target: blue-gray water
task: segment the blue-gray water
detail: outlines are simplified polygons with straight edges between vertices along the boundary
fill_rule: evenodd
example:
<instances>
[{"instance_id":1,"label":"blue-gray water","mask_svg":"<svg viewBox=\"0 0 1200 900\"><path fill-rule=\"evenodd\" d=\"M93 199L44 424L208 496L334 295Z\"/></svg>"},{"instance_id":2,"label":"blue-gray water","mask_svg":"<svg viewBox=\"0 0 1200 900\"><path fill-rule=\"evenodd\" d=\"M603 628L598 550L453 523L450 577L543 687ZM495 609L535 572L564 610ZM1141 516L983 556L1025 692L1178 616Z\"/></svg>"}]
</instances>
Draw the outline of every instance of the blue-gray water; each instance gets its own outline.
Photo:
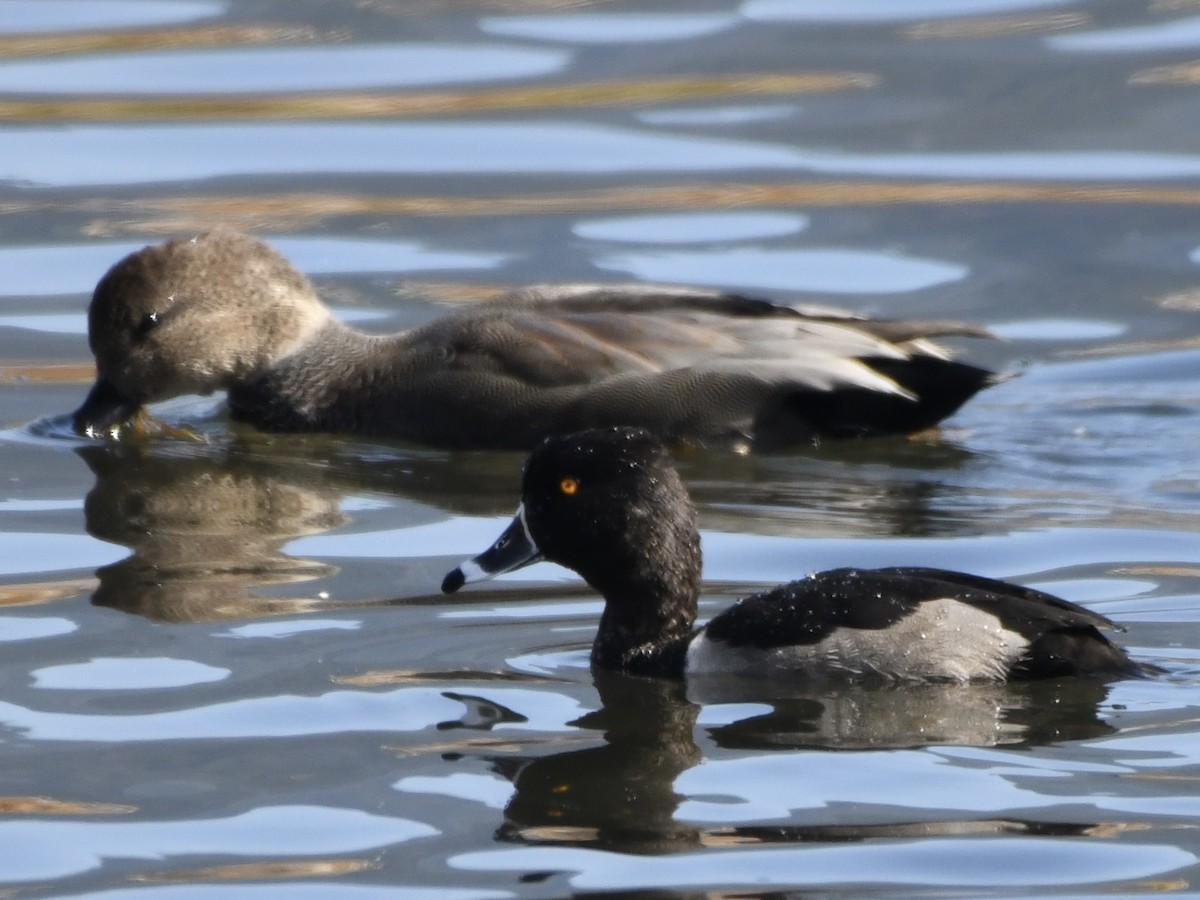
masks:
<instances>
[{"instance_id":1,"label":"blue-gray water","mask_svg":"<svg viewBox=\"0 0 1200 900\"><path fill-rule=\"evenodd\" d=\"M0 0L0 689L0 885L21 897L188 898L535 898L653 890L677 897L786 891L816 896L1123 896L1194 891L1200 850L1200 471L1200 6L1161 0L814 0L582 5L523 2ZM838 564L947 565L1043 586L1121 621L1126 645L1168 674L1143 681L759 694L591 675L585 655L600 604L565 571L544 565L448 600L436 593L444 571L492 539L516 503L517 454L452 454L375 441L267 436L228 423L216 398L181 398L156 411L207 436L105 447L61 437L52 419L79 404L91 377L84 312L92 284L128 249L221 224L264 235L312 276L339 316L381 332L411 326L488 289L542 281L654 279L715 285L886 316L959 318L990 325L1002 340L961 344L963 354L1017 376L983 394L949 422L940 440L815 446L803 453L745 458L694 452L680 462L705 524L705 614L752 588Z\"/></svg>"}]
</instances>

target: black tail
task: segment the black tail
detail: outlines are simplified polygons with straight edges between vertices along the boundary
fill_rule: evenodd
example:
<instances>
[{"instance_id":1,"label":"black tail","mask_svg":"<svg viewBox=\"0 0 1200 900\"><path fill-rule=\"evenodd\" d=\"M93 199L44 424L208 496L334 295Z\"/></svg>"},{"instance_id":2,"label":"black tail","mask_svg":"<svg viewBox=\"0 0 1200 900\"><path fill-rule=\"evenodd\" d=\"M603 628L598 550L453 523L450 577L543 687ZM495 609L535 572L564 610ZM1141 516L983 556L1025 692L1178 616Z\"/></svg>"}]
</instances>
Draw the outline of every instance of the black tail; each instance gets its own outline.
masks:
<instances>
[{"instance_id":1,"label":"black tail","mask_svg":"<svg viewBox=\"0 0 1200 900\"><path fill-rule=\"evenodd\" d=\"M912 433L933 427L956 411L976 393L1000 380L993 372L966 363L925 356L915 356L908 359L868 359L863 361L907 390L915 399L863 389L803 392L792 395L787 402L790 412L810 425L813 433L837 437L875 436Z\"/></svg>"},{"instance_id":2,"label":"black tail","mask_svg":"<svg viewBox=\"0 0 1200 900\"><path fill-rule=\"evenodd\" d=\"M1129 657L1124 650L1110 641L1092 626L1055 629L1045 632L1031 642L1020 662L1014 665L1011 676L1015 678L1050 678L1076 676L1124 677L1159 675L1163 670L1151 664L1137 662Z\"/></svg>"}]
</instances>

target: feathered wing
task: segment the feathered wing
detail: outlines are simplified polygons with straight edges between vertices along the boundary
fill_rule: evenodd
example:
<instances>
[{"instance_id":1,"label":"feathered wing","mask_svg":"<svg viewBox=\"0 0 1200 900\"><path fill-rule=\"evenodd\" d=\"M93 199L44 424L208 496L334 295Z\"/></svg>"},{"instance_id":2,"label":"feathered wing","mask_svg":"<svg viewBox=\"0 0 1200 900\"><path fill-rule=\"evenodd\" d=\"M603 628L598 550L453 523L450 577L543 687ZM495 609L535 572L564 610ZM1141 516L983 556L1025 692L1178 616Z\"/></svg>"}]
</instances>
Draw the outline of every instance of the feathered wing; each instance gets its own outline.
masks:
<instances>
[{"instance_id":1,"label":"feathered wing","mask_svg":"<svg viewBox=\"0 0 1200 900\"><path fill-rule=\"evenodd\" d=\"M643 286L602 287L570 285L526 290L434 324L409 335L413 344L437 350L445 364L422 377L469 383L492 379L491 415L503 417L505 409L543 409L555 430L606 424L645 424L669 438L709 440L749 439L764 445L789 444L821 434L844 435L908 432L933 425L992 380L988 372L953 360L928 339L929 334L978 333L977 329L945 323L867 323L826 311L808 312L735 295Z\"/></svg>"},{"instance_id":2,"label":"feathered wing","mask_svg":"<svg viewBox=\"0 0 1200 900\"><path fill-rule=\"evenodd\" d=\"M1021 585L968 573L924 567L892 567L876 570L886 578L907 579L919 579L931 585L944 585L946 590L962 590L964 600L986 609L993 609L1003 622L1007 615L1043 622L1047 625L1078 626L1089 625L1103 630L1121 631L1121 627L1101 614L1051 594Z\"/></svg>"},{"instance_id":3,"label":"feathered wing","mask_svg":"<svg viewBox=\"0 0 1200 900\"><path fill-rule=\"evenodd\" d=\"M898 567L873 570L841 569L823 572L747 599L715 617L705 629L706 640L734 648L752 648L759 651L812 647L828 654L862 642L872 644L876 656L887 651L899 672L907 662L906 645L920 641L926 657L930 648L939 647L946 658L958 653L963 657L947 670L964 678L1043 677L1084 674L1135 674L1149 670L1133 662L1123 651L1105 638L1098 629L1116 627L1107 618L1063 599L1030 588L963 573L920 567Z\"/></svg>"},{"instance_id":4,"label":"feathered wing","mask_svg":"<svg viewBox=\"0 0 1200 900\"><path fill-rule=\"evenodd\" d=\"M1117 628L1108 618L1061 598L1016 584L955 571L921 567L894 567L878 569L836 569L822 572L746 599L734 608L737 614L719 615L709 624L710 636L734 643L756 643L761 646L817 642L839 628L874 630L887 629L917 611L923 603L949 598L988 613L1004 628L1034 638L1045 630L1062 627Z\"/></svg>"}]
</instances>

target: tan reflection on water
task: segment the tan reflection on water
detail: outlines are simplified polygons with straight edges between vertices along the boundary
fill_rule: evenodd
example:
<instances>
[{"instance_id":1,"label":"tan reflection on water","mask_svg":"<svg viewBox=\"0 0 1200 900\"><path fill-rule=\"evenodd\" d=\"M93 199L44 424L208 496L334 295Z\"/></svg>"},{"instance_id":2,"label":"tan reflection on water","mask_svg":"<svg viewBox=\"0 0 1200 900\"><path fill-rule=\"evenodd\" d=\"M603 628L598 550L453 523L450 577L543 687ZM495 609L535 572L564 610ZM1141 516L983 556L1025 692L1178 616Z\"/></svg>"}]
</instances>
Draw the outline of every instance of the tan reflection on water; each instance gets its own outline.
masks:
<instances>
[{"instance_id":1,"label":"tan reflection on water","mask_svg":"<svg viewBox=\"0 0 1200 900\"><path fill-rule=\"evenodd\" d=\"M481 12L518 13L589 11L606 6L619 6L624 4L624 0L470 0L468 10ZM375 12L402 17L420 16L440 12L462 13L465 4L460 0L354 0L354 6Z\"/></svg>"},{"instance_id":2,"label":"tan reflection on water","mask_svg":"<svg viewBox=\"0 0 1200 900\"><path fill-rule=\"evenodd\" d=\"M266 25L158 29L77 31L11 35L0 35L0 58L8 59L24 56L47 56L102 52L109 53L191 48L196 47L214 48L228 46L265 45L316 40L319 32L309 27L286 27Z\"/></svg>"},{"instance_id":3,"label":"tan reflection on water","mask_svg":"<svg viewBox=\"0 0 1200 900\"><path fill-rule=\"evenodd\" d=\"M135 812L139 809L133 805L96 802L83 802L67 801L41 796L0 796L0 814L24 814L41 816L52 815L123 815Z\"/></svg>"},{"instance_id":4,"label":"tan reflection on water","mask_svg":"<svg viewBox=\"0 0 1200 900\"><path fill-rule=\"evenodd\" d=\"M1200 0L1153 0L1149 7L1150 12L1158 13L1195 10L1200 9Z\"/></svg>"},{"instance_id":5,"label":"tan reflection on water","mask_svg":"<svg viewBox=\"0 0 1200 900\"><path fill-rule=\"evenodd\" d=\"M1114 569L1113 573L1117 575L1146 576L1200 578L1200 566L1158 565L1137 565L1135 566L1124 566Z\"/></svg>"},{"instance_id":6,"label":"tan reflection on water","mask_svg":"<svg viewBox=\"0 0 1200 900\"><path fill-rule=\"evenodd\" d=\"M135 119L141 122L209 119L242 120L328 120L423 117L523 110L659 104L669 101L704 100L726 96L790 95L874 87L879 81L874 75L858 72L819 72L692 77L630 82L603 82L453 91L326 93L237 97L225 96L84 99L0 100L0 119L43 121L103 121Z\"/></svg>"},{"instance_id":7,"label":"tan reflection on water","mask_svg":"<svg viewBox=\"0 0 1200 900\"><path fill-rule=\"evenodd\" d=\"M132 876L132 881L158 883L180 883L287 879L339 876L379 868L378 859L343 859L313 860L291 862L267 861L188 869Z\"/></svg>"},{"instance_id":8,"label":"tan reflection on water","mask_svg":"<svg viewBox=\"0 0 1200 900\"><path fill-rule=\"evenodd\" d=\"M1158 298L1154 301L1159 306L1164 309L1192 311L1200 311L1200 288L1193 288L1180 291L1171 292Z\"/></svg>"},{"instance_id":9,"label":"tan reflection on water","mask_svg":"<svg viewBox=\"0 0 1200 900\"><path fill-rule=\"evenodd\" d=\"M92 362L59 364L29 363L0 365L0 385L8 385L25 383L48 384L66 384L87 383L95 379L95 367Z\"/></svg>"},{"instance_id":10,"label":"tan reflection on water","mask_svg":"<svg viewBox=\"0 0 1200 900\"><path fill-rule=\"evenodd\" d=\"M417 684L468 679L490 682L525 682L533 680L527 675L499 670L486 672L472 671L429 671L410 669L395 669L393 670L378 670L352 675L333 675L330 679L332 683L340 685L369 686Z\"/></svg>"},{"instance_id":11,"label":"tan reflection on water","mask_svg":"<svg viewBox=\"0 0 1200 900\"><path fill-rule=\"evenodd\" d=\"M1138 356L1170 351L1189 350L1200 347L1200 335L1189 335L1178 338L1169 338L1152 340L1119 342L1061 352L1059 355L1066 358L1107 358L1119 356Z\"/></svg>"},{"instance_id":12,"label":"tan reflection on water","mask_svg":"<svg viewBox=\"0 0 1200 900\"><path fill-rule=\"evenodd\" d=\"M1200 205L1200 188L1099 184L1060 184L1040 182L926 181L817 180L785 183L695 182L654 187L632 186L562 192L487 197L413 196L370 194L307 193L149 197L131 201L118 200L56 201L51 204L57 213L105 211L108 215L92 219L82 230L88 237L190 233L220 225L250 231L271 231L313 226L333 218L352 215L425 217L458 216L496 217L529 214L582 214L613 211L722 210L779 206L837 207L842 206L872 207L910 204L1045 203L1108 205ZM26 214L34 208L24 203L20 209L0 207L0 215Z\"/></svg>"},{"instance_id":13,"label":"tan reflection on water","mask_svg":"<svg viewBox=\"0 0 1200 900\"><path fill-rule=\"evenodd\" d=\"M7 607L40 605L78 596L94 589L98 580L91 578L58 581L40 582L0 586L0 608Z\"/></svg>"},{"instance_id":14,"label":"tan reflection on water","mask_svg":"<svg viewBox=\"0 0 1200 900\"><path fill-rule=\"evenodd\" d=\"M1190 85L1200 83L1200 61L1194 61L1183 63L1151 68L1134 73L1129 80L1131 84Z\"/></svg>"},{"instance_id":15,"label":"tan reflection on water","mask_svg":"<svg viewBox=\"0 0 1200 900\"><path fill-rule=\"evenodd\" d=\"M959 39L986 38L1055 32L1090 25L1093 21L1090 15L1083 13L1054 13L1039 15L1005 16L984 17L919 23L902 29L903 36L912 39Z\"/></svg>"}]
</instances>

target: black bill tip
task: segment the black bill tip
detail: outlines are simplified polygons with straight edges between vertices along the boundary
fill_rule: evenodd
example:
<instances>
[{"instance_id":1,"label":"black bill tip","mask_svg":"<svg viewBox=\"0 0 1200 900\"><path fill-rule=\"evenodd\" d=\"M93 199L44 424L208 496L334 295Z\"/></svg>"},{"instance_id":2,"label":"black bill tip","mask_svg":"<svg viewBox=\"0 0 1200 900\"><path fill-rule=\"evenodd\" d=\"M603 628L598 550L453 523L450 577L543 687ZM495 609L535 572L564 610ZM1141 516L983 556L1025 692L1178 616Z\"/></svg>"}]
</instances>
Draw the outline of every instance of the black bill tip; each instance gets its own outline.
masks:
<instances>
[{"instance_id":1,"label":"black bill tip","mask_svg":"<svg viewBox=\"0 0 1200 900\"><path fill-rule=\"evenodd\" d=\"M504 531L488 549L472 559L465 561L445 576L442 583L442 592L448 594L456 592L466 584L486 580L503 573L512 571L542 560L541 552L530 536L526 525L523 505Z\"/></svg>"},{"instance_id":2,"label":"black bill tip","mask_svg":"<svg viewBox=\"0 0 1200 900\"><path fill-rule=\"evenodd\" d=\"M456 592L466 584L466 577L461 568L457 567L444 577L441 587L442 592L446 594L451 594Z\"/></svg>"}]
</instances>

